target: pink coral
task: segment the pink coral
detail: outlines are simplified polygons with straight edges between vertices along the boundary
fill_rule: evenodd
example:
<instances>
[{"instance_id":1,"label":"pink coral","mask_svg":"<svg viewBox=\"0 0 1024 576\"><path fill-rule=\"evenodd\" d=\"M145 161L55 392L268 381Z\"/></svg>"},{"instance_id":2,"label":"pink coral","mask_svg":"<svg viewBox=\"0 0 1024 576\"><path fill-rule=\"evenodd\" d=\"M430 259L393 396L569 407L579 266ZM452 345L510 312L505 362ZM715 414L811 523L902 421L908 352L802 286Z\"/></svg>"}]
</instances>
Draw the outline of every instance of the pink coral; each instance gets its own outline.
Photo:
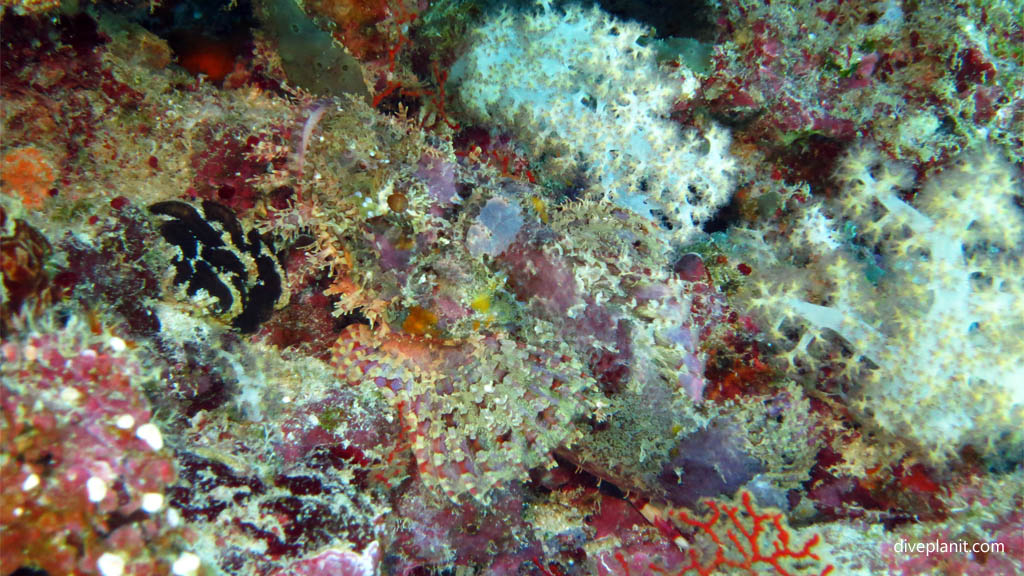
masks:
<instances>
[{"instance_id":1,"label":"pink coral","mask_svg":"<svg viewBox=\"0 0 1024 576\"><path fill-rule=\"evenodd\" d=\"M273 573L273 576L375 576L380 560L380 550L377 542L372 542L360 553L330 549L310 558L305 558Z\"/></svg>"},{"instance_id":2,"label":"pink coral","mask_svg":"<svg viewBox=\"0 0 1024 576\"><path fill-rule=\"evenodd\" d=\"M98 344L84 345L65 335L50 334L22 343L6 341L1 347L4 361L0 433L6 458L0 461L0 515L4 544L0 552L0 572L8 575L20 567L41 569L51 574L94 574L100 557L110 553L124 560L131 574L165 573L175 531L162 514L165 487L175 479L175 468L163 446L159 430L153 425L147 400L138 391L139 366Z\"/></svg>"}]
</instances>

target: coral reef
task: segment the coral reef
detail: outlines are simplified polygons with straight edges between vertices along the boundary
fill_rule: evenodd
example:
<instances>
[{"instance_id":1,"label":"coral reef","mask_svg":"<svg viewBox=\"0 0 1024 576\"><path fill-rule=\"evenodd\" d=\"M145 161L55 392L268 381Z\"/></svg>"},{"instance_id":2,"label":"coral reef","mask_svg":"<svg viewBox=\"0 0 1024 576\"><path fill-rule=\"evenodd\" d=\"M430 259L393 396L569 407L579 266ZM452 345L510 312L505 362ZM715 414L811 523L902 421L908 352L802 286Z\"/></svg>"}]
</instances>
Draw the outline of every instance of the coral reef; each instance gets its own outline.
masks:
<instances>
[{"instance_id":1,"label":"coral reef","mask_svg":"<svg viewBox=\"0 0 1024 576\"><path fill-rule=\"evenodd\" d=\"M512 4L476 0L63 2L5 0L0 15L0 272L0 572L5 575L344 576L448 574L515 576L1018 574L1024 571L1024 500L1022 247L1022 77L1018 2L741 2Z\"/></svg>"}]
</instances>

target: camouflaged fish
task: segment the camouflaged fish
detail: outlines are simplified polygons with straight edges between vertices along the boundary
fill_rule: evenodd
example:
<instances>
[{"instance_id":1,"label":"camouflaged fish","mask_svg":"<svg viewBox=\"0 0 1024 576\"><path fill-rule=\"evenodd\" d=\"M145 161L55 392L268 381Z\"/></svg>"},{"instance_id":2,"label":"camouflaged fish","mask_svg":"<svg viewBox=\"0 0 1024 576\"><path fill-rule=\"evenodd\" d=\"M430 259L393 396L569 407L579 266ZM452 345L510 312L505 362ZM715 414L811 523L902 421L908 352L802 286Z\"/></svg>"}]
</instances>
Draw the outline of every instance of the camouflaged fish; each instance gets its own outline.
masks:
<instances>
[{"instance_id":1,"label":"camouflaged fish","mask_svg":"<svg viewBox=\"0 0 1024 576\"><path fill-rule=\"evenodd\" d=\"M424 484L455 502L469 500L489 504L493 491L504 485L528 479L528 469L555 465L550 453L560 446L572 444L582 432L573 424L576 419L595 412L595 393L578 360L559 351L543 350L525 344L489 337L462 341L432 339L374 330L360 323L345 327L332 350L330 362L340 381L352 386L373 386L384 390L399 414L420 478Z\"/></svg>"}]
</instances>

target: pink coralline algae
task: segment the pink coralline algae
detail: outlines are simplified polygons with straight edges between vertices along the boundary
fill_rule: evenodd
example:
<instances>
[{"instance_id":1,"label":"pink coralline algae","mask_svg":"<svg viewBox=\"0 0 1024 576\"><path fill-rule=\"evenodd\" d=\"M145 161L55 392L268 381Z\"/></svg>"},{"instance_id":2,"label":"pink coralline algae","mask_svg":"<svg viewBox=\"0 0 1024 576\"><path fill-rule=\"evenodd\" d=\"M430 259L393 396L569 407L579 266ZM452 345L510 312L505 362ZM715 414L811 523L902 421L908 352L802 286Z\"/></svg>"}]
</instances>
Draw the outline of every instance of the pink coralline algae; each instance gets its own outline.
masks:
<instances>
[{"instance_id":1,"label":"pink coralline algae","mask_svg":"<svg viewBox=\"0 0 1024 576\"><path fill-rule=\"evenodd\" d=\"M1011 575L1020 574L1020 563L1024 556L1024 514L1019 500L1007 502L982 479L977 477L968 479L964 485L957 488L948 496L953 499L959 510L978 515L977 524L968 531L952 522L937 526L930 530L917 530L913 537L893 538L877 546L878 554L892 573L910 576L923 575L943 571L968 576ZM921 554L917 547L924 548L928 553Z\"/></svg>"},{"instance_id":2,"label":"pink coralline algae","mask_svg":"<svg viewBox=\"0 0 1024 576\"><path fill-rule=\"evenodd\" d=\"M389 548L391 553L384 563L389 573L410 575L431 567L445 565L465 566L486 565L494 575L516 575L521 565L538 552L539 545L532 540L530 527L521 514L525 503L521 491L508 490L493 497L490 504L483 505L468 501L462 504L436 502L432 489L425 483L412 482L395 503L394 511L402 520L394 525Z\"/></svg>"},{"instance_id":3,"label":"pink coralline algae","mask_svg":"<svg viewBox=\"0 0 1024 576\"><path fill-rule=\"evenodd\" d=\"M164 446L160 431L152 422L147 400L140 394L140 366L123 354L125 343L116 339L109 344L84 344L54 334L17 343L5 341L0 349L3 355L2 419L0 428L5 456L0 462L0 513L4 542L0 555L0 570L7 575L20 566L35 566L52 574L98 574L100 558L113 554L131 574L164 574L183 540L165 506L165 489L175 478L175 466Z\"/></svg>"},{"instance_id":4,"label":"pink coralline algae","mask_svg":"<svg viewBox=\"0 0 1024 576\"><path fill-rule=\"evenodd\" d=\"M249 135L243 140L240 135L230 133L233 127L219 127L209 135L205 150L195 153L192 158L195 181L194 196L223 204L243 213L253 208L263 195L256 185L259 176L266 173L269 165L278 170L285 170L288 164L290 134L259 134Z\"/></svg>"},{"instance_id":5,"label":"pink coralline algae","mask_svg":"<svg viewBox=\"0 0 1024 576\"><path fill-rule=\"evenodd\" d=\"M377 572L380 559L379 545L374 541L360 553L348 551L328 550L312 558L297 561L285 568L274 572L272 576L374 576Z\"/></svg>"}]
</instances>

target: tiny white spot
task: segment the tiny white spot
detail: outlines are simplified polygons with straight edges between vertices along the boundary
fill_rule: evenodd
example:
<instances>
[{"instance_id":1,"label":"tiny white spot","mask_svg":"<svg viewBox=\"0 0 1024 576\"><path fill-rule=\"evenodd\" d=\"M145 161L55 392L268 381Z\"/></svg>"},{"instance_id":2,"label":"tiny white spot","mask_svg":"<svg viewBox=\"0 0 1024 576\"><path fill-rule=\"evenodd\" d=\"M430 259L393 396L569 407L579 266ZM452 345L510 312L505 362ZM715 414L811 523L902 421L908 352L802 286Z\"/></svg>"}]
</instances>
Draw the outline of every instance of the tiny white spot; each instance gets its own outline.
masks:
<instances>
[{"instance_id":1,"label":"tiny white spot","mask_svg":"<svg viewBox=\"0 0 1024 576\"><path fill-rule=\"evenodd\" d=\"M163 440L162 435L157 427L151 423L147 423L138 427L136 431L136 437L144 441L154 450L161 450L163 446Z\"/></svg>"},{"instance_id":2,"label":"tiny white spot","mask_svg":"<svg viewBox=\"0 0 1024 576\"><path fill-rule=\"evenodd\" d=\"M30 475L23 481L22 488L23 491L29 491L37 487L40 483L40 477L34 473Z\"/></svg>"},{"instance_id":3,"label":"tiny white spot","mask_svg":"<svg viewBox=\"0 0 1024 576\"><path fill-rule=\"evenodd\" d=\"M141 508L148 513L154 513L158 511L163 507L164 497L161 493L144 493L141 502Z\"/></svg>"},{"instance_id":4,"label":"tiny white spot","mask_svg":"<svg viewBox=\"0 0 1024 576\"><path fill-rule=\"evenodd\" d=\"M81 392L74 388L68 387L63 389L60 393L60 399L65 403L70 405L77 404L82 395Z\"/></svg>"},{"instance_id":5,"label":"tiny white spot","mask_svg":"<svg viewBox=\"0 0 1024 576\"><path fill-rule=\"evenodd\" d=\"M116 336L111 338L108 342L109 347L115 352L122 352L126 350L127 346L126 342L122 339Z\"/></svg>"},{"instance_id":6,"label":"tiny white spot","mask_svg":"<svg viewBox=\"0 0 1024 576\"><path fill-rule=\"evenodd\" d=\"M13 510L14 517L20 517L24 514L24 510L22 507L18 507Z\"/></svg>"},{"instance_id":7,"label":"tiny white spot","mask_svg":"<svg viewBox=\"0 0 1024 576\"><path fill-rule=\"evenodd\" d=\"M181 525L181 516L175 508L168 508L166 515L166 519L168 524L171 528L175 528Z\"/></svg>"},{"instance_id":8,"label":"tiny white spot","mask_svg":"<svg viewBox=\"0 0 1024 576\"><path fill-rule=\"evenodd\" d=\"M97 561L97 567L103 576L120 576L124 573L125 563L124 559L117 555L108 552L101 555Z\"/></svg>"},{"instance_id":9,"label":"tiny white spot","mask_svg":"<svg viewBox=\"0 0 1024 576\"><path fill-rule=\"evenodd\" d=\"M182 552L172 565L172 572L177 576L192 576L198 572L201 562L198 556L190 552Z\"/></svg>"},{"instance_id":10,"label":"tiny white spot","mask_svg":"<svg viewBox=\"0 0 1024 576\"><path fill-rule=\"evenodd\" d=\"M107 492L107 484L100 478L93 476L86 483L86 487L89 501L94 503L102 501L105 497Z\"/></svg>"},{"instance_id":11,"label":"tiny white spot","mask_svg":"<svg viewBox=\"0 0 1024 576\"><path fill-rule=\"evenodd\" d=\"M125 430L131 429L135 425L135 420L133 416L129 414L124 414L119 416L115 422L115 426L120 429Z\"/></svg>"}]
</instances>

